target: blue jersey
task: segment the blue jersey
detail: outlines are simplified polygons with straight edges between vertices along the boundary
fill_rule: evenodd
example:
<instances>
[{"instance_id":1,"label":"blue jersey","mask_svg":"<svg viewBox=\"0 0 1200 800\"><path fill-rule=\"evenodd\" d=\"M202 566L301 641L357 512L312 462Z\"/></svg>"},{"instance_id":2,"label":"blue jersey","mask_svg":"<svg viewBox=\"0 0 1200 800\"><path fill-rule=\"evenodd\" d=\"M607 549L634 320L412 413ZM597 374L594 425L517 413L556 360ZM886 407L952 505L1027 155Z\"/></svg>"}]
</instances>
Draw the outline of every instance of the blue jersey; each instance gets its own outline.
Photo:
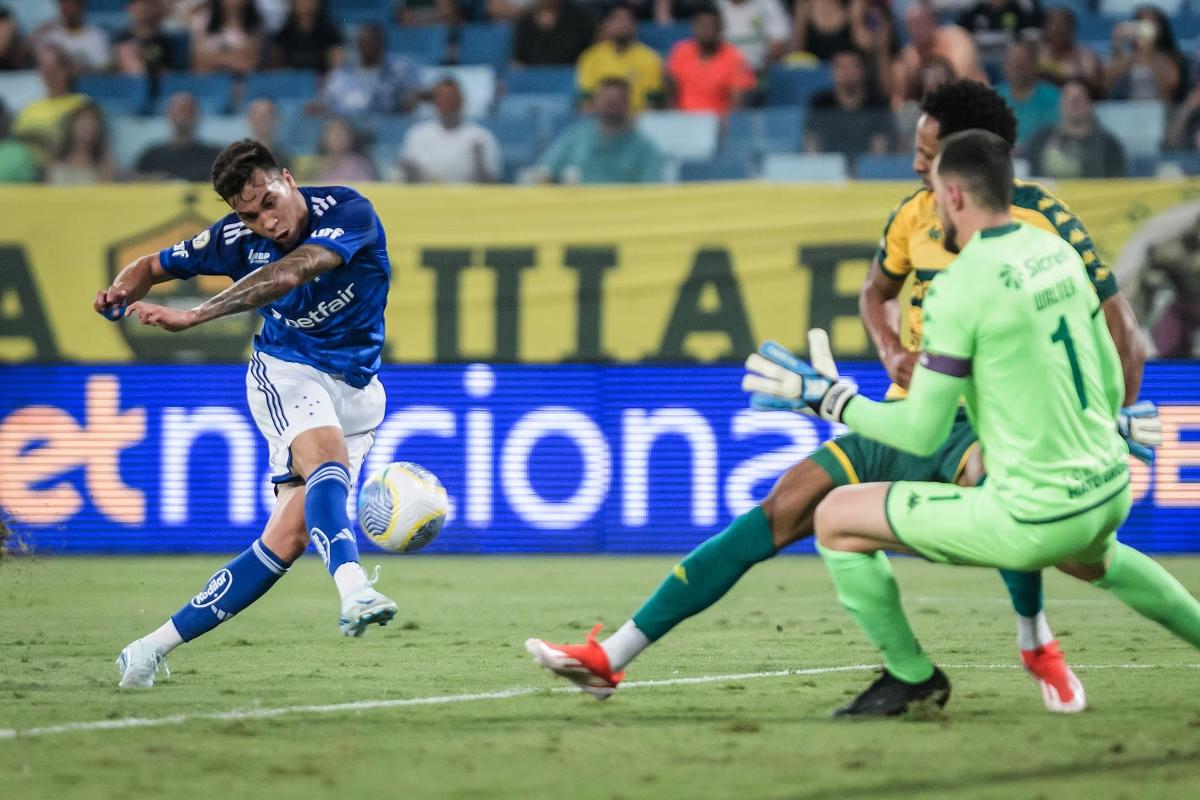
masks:
<instances>
[{"instance_id":1,"label":"blue jersey","mask_svg":"<svg viewBox=\"0 0 1200 800\"><path fill-rule=\"evenodd\" d=\"M337 186L300 188L308 206L307 229L298 242L327 248L342 257L343 263L258 310L265 320L253 348L284 360L309 365L359 388L366 386L380 368L385 333L384 312L391 275L384 228L370 201L351 188ZM226 275L236 281L288 254L272 240L255 235L233 212L190 240L185 240L159 253L163 269L176 278L187 279L197 275Z\"/></svg>"}]
</instances>

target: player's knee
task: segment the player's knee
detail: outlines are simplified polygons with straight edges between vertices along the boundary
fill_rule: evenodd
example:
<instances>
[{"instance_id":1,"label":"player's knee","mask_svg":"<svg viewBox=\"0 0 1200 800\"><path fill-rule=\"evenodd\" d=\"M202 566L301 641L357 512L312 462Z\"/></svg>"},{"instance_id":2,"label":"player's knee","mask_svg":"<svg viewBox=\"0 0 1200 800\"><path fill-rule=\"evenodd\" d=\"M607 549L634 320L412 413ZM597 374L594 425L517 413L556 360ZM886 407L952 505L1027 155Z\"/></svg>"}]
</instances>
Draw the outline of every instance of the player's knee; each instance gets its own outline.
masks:
<instances>
[{"instance_id":1,"label":"player's knee","mask_svg":"<svg viewBox=\"0 0 1200 800\"><path fill-rule=\"evenodd\" d=\"M1077 562L1064 562L1057 565L1059 570L1078 579L1088 582L1092 582L1103 577L1106 571L1103 562L1092 564L1085 564Z\"/></svg>"},{"instance_id":2,"label":"player's knee","mask_svg":"<svg viewBox=\"0 0 1200 800\"><path fill-rule=\"evenodd\" d=\"M842 533L837 524L837 516L835 506L826 498L817 505L814 514L814 524L816 537L819 544L828 549L838 549L837 544Z\"/></svg>"},{"instance_id":3,"label":"player's knee","mask_svg":"<svg viewBox=\"0 0 1200 800\"><path fill-rule=\"evenodd\" d=\"M810 460L806 460L789 469L777 482L761 505L771 527L775 548L780 549L813 534L814 530L814 517L817 506L832 488L832 481L822 469Z\"/></svg>"}]
</instances>

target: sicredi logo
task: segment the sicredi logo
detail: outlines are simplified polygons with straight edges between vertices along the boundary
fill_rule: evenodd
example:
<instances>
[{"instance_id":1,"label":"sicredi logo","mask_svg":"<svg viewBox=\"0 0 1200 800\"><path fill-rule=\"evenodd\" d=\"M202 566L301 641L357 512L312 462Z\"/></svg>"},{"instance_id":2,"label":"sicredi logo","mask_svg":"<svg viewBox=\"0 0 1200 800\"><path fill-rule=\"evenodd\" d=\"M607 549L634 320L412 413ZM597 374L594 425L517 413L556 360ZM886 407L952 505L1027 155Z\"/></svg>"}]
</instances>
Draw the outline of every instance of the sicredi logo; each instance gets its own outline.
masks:
<instances>
[{"instance_id":1,"label":"sicredi logo","mask_svg":"<svg viewBox=\"0 0 1200 800\"><path fill-rule=\"evenodd\" d=\"M204 589L192 599L191 603L194 607L203 608L213 605L224 596L232 585L233 581L232 575L228 569L223 568L214 574Z\"/></svg>"},{"instance_id":2,"label":"sicredi logo","mask_svg":"<svg viewBox=\"0 0 1200 800\"><path fill-rule=\"evenodd\" d=\"M274 318L283 322L289 327L298 328L312 328L327 320L350 304L355 298L353 290L354 283L352 283L343 289L337 291L337 298L330 302L321 301L316 308L305 315L295 319L285 317L272 307L271 313Z\"/></svg>"},{"instance_id":3,"label":"sicredi logo","mask_svg":"<svg viewBox=\"0 0 1200 800\"><path fill-rule=\"evenodd\" d=\"M311 238L321 238L336 239L345 233L344 229L339 227L335 228L326 227L318 230L312 234Z\"/></svg>"}]
</instances>

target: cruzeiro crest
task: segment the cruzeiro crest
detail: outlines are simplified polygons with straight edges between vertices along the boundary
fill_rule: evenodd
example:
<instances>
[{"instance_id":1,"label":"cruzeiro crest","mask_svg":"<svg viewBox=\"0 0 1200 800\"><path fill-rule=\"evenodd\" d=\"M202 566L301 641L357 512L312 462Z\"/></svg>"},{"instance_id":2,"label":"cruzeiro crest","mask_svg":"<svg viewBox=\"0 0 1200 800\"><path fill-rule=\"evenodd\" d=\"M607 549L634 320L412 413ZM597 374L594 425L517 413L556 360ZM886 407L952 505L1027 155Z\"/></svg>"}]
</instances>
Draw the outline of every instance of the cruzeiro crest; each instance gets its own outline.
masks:
<instances>
[{"instance_id":1,"label":"cruzeiro crest","mask_svg":"<svg viewBox=\"0 0 1200 800\"><path fill-rule=\"evenodd\" d=\"M142 325L135 319L124 319L116 323L137 359L152 362L240 362L260 322L256 314L239 314L218 319L183 332L169 333L155 327ZM111 245L107 256L109 281L130 262L143 255L180 244L189 239L197 250L209 244L211 221L196 211L197 195L189 190L183 197L183 208L177 216ZM153 288L147 300L175 307L190 308L228 286L228 279L214 276L199 276L189 281L170 281Z\"/></svg>"}]
</instances>

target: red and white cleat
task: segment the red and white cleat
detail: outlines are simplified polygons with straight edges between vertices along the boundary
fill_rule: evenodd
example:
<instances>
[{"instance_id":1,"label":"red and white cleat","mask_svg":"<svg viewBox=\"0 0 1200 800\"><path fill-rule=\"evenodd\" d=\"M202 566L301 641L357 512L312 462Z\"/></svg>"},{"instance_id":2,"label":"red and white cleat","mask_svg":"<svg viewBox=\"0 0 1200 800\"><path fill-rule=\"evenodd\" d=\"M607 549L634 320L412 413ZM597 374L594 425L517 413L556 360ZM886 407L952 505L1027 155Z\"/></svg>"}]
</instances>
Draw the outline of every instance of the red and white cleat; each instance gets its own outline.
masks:
<instances>
[{"instance_id":1,"label":"red and white cleat","mask_svg":"<svg viewBox=\"0 0 1200 800\"><path fill-rule=\"evenodd\" d=\"M1044 703L1047 710L1058 713L1078 713L1086 709L1086 698L1083 685L1067 664L1057 640L1053 641L1034 650L1022 650L1021 655L1025 668L1037 681L1041 689Z\"/></svg>"},{"instance_id":2,"label":"red and white cleat","mask_svg":"<svg viewBox=\"0 0 1200 800\"><path fill-rule=\"evenodd\" d=\"M601 700L608 698L614 691L624 676L624 672L613 673L606 654L596 639L596 634L603 628L598 622L587 636L584 644L556 644L533 638L526 640L525 647L537 663L551 672L576 684L582 690Z\"/></svg>"}]
</instances>

